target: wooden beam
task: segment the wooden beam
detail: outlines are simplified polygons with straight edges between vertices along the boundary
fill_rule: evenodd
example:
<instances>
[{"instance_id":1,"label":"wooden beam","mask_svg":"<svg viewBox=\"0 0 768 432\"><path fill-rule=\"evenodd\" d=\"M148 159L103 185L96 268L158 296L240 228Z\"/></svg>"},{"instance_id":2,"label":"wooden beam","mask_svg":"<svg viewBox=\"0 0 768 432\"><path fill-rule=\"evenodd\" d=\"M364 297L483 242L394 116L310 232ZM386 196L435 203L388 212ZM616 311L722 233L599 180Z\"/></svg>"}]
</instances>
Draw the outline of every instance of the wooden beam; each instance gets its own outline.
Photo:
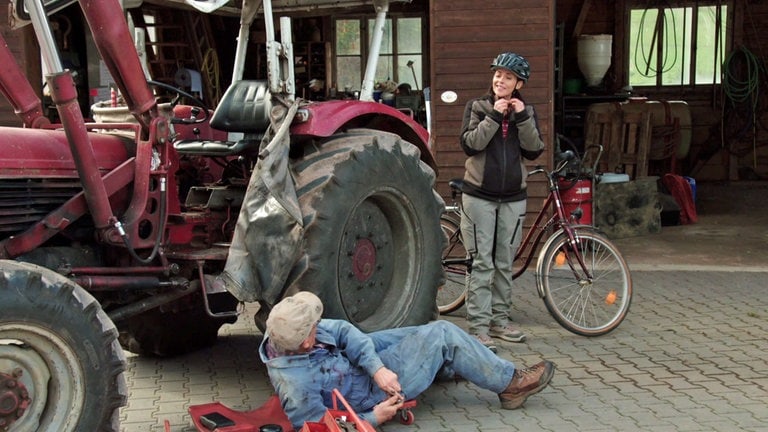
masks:
<instances>
[{"instance_id":1,"label":"wooden beam","mask_svg":"<svg viewBox=\"0 0 768 432\"><path fill-rule=\"evenodd\" d=\"M575 25L572 37L575 39L581 35L582 29L590 8L592 4L592 0L585 0L582 5L578 18Z\"/></svg>"}]
</instances>

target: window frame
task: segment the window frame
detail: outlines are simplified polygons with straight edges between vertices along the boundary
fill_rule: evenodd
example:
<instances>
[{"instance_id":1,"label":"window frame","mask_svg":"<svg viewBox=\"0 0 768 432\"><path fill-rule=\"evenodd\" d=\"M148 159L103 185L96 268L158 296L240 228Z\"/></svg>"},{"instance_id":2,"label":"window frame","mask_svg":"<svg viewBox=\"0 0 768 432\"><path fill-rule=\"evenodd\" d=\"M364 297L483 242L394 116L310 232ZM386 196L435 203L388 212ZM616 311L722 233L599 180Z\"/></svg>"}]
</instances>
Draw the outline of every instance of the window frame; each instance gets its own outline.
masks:
<instances>
[{"instance_id":1,"label":"window frame","mask_svg":"<svg viewBox=\"0 0 768 432\"><path fill-rule=\"evenodd\" d=\"M652 2L645 0L628 0L625 7L625 16L626 58L625 62L626 72L626 83L637 88L672 89L677 88L706 88L720 85L722 81L722 64L733 48L732 33L735 11L733 0L664 0ZM681 57L689 66L683 65L679 79L675 78L677 82L665 82L665 71L656 72L654 84L637 84L631 82L633 72L636 68L634 50L636 36L633 32L632 23L632 12L641 10L660 9L668 10L690 8L690 29L681 36L684 47ZM715 56L720 59L712 73L713 79L702 82L697 76L697 69L702 69L698 62L701 57L697 43L699 32L700 9L718 6L725 7L726 18L721 22L723 38L716 41L715 48ZM655 62L653 66L658 69L664 56L663 43L663 38L659 38L653 47ZM668 79L670 71L666 71Z\"/></svg>"},{"instance_id":2,"label":"window frame","mask_svg":"<svg viewBox=\"0 0 768 432\"><path fill-rule=\"evenodd\" d=\"M424 78L427 66L426 35L424 31L426 24L426 18L423 14L411 13L389 13L386 18L391 24L391 53L380 53L380 58L388 56L392 65L392 75L390 79L398 83L413 81L412 74L405 77L400 76L399 60L401 56L406 55L420 56L421 70L416 76L418 88L423 88ZM360 90L366 67L370 49L371 32L376 18L375 14L358 14L354 15L344 15L334 16L332 25L333 33L334 60L332 65L334 79L339 90L344 91L344 83L340 82L338 58L350 57L348 58L359 57L360 61L359 82L352 83L351 90ZM361 43L359 55L339 54L337 32L338 27L337 22L345 20L358 20L360 27L360 35ZM401 53L398 41L399 32L397 22L401 19L416 19L420 20L421 30L420 53L416 54L411 52ZM389 77L376 76L374 80L383 80Z\"/></svg>"}]
</instances>

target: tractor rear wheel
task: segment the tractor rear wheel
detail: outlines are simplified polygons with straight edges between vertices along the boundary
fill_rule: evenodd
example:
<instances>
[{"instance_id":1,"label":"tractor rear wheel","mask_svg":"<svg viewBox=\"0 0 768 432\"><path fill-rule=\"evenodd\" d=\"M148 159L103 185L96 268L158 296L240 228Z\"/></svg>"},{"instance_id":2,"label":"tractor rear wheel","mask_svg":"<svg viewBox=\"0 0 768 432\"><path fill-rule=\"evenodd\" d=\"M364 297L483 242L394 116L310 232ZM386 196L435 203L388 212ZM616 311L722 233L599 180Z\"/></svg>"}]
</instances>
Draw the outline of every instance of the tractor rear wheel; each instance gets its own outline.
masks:
<instances>
[{"instance_id":1,"label":"tractor rear wheel","mask_svg":"<svg viewBox=\"0 0 768 432\"><path fill-rule=\"evenodd\" d=\"M441 262L442 236L439 219L444 204L433 188L435 177L433 170L421 160L419 150L396 135L370 130L361 129L334 136L321 144L317 150L294 164L296 188L304 220L304 255L289 276L288 295L300 290L313 291L323 300L327 317L346 319L365 331L374 331L394 327L424 323L436 317L436 290L442 278Z\"/></svg>"},{"instance_id":2,"label":"tractor rear wheel","mask_svg":"<svg viewBox=\"0 0 768 432\"><path fill-rule=\"evenodd\" d=\"M29 431L35 430L67 432L78 431L119 431L118 408L126 403L125 356L117 341L117 330L99 304L88 292L64 277L48 269L27 263L2 260L0 266L0 381L5 382L1 394L4 406L0 416L6 426L13 422L12 430Z\"/></svg>"}]
</instances>

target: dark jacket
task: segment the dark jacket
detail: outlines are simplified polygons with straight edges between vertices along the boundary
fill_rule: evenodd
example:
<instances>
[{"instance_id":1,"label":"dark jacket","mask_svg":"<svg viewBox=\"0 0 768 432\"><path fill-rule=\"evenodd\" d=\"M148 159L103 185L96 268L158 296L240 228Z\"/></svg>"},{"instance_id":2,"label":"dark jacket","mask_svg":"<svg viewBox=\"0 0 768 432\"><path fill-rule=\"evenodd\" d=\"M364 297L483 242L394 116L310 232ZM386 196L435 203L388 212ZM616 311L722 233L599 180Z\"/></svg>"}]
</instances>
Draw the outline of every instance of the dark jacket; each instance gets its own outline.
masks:
<instances>
[{"instance_id":1,"label":"dark jacket","mask_svg":"<svg viewBox=\"0 0 768 432\"><path fill-rule=\"evenodd\" d=\"M507 138L503 139L502 128L503 115L493 109L494 95L488 95L468 102L465 108L460 139L461 147L468 157L465 163L464 185L462 192L484 199L502 202L517 201L526 199L526 169L522 159L534 160L543 152L544 146L532 106L527 105L523 112L508 114L509 124ZM516 91L515 97L521 98Z\"/></svg>"}]
</instances>

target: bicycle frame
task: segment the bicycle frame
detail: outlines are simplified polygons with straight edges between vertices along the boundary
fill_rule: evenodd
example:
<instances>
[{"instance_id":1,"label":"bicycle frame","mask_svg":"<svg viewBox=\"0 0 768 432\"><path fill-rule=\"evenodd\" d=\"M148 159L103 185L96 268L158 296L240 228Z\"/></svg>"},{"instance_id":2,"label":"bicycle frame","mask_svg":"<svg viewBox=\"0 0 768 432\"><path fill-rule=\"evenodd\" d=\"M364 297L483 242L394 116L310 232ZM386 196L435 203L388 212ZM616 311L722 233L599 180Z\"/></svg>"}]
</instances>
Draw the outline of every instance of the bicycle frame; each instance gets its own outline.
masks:
<instances>
[{"instance_id":1,"label":"bicycle frame","mask_svg":"<svg viewBox=\"0 0 768 432\"><path fill-rule=\"evenodd\" d=\"M529 177L536 174L546 174L549 192L531 227L526 233L515 255L514 262L518 262L524 258L522 265L513 273L513 279L517 279L527 270L544 235L550 229L556 229L565 233L568 237L570 244L575 246L578 242L575 232L581 227L595 229L591 225L573 224L570 220L570 216L566 214L558 186L557 177L571 159L565 157L552 172L548 172L539 167L528 173ZM471 257L464 258L451 258L443 259L443 265L466 265L467 271L471 270ZM587 279L593 278L588 270L578 249L574 248L575 255ZM458 211L460 206L448 207L449 211ZM551 233L550 238L555 238L558 231ZM549 214L554 206L554 213ZM577 270L573 268L574 274ZM541 290L539 294L543 297ZM457 235L459 231L453 234Z\"/></svg>"},{"instance_id":2,"label":"bicycle frame","mask_svg":"<svg viewBox=\"0 0 768 432\"><path fill-rule=\"evenodd\" d=\"M598 336L610 332L622 322L627 313L631 301L632 289L629 269L617 248L593 226L578 223L576 210L567 214L560 192L560 173L574 157L573 152L567 151L560 158L555 168L551 172L538 167L527 175L543 174L547 177L548 193L531 227L527 231L514 257L513 279L517 278L527 270L535 254L537 261L535 272L537 291L553 318L567 330L582 336ZM465 303L467 292L467 279L462 282L461 275L467 276L472 269L472 257L468 255L461 237L460 223L454 215L460 214L461 208L455 197L462 188L458 181L452 179L449 183L453 191L454 205L446 207L447 215L441 217L441 227L449 236L448 245L444 249L442 262L446 277L446 283L438 294L438 308L441 313L450 313L461 307Z\"/></svg>"},{"instance_id":3,"label":"bicycle frame","mask_svg":"<svg viewBox=\"0 0 768 432\"><path fill-rule=\"evenodd\" d=\"M568 162L564 161L560 167L547 174L543 169L538 168L528 174L545 173L548 180L549 193L533 224L526 234L515 256L515 263L527 253L523 264L513 275L514 280L525 272L533 259L543 236L552 227L564 232L568 236L570 244L575 246L578 241L575 234L577 228L584 227L594 228L589 225L575 225L571 223L569 215L566 215L557 180L557 175ZM578 248L574 248L575 255L587 279L591 278ZM553 205L555 211L547 219L547 215ZM557 234L557 230L549 236L553 239ZM546 222L542 223L546 217Z\"/></svg>"}]
</instances>

